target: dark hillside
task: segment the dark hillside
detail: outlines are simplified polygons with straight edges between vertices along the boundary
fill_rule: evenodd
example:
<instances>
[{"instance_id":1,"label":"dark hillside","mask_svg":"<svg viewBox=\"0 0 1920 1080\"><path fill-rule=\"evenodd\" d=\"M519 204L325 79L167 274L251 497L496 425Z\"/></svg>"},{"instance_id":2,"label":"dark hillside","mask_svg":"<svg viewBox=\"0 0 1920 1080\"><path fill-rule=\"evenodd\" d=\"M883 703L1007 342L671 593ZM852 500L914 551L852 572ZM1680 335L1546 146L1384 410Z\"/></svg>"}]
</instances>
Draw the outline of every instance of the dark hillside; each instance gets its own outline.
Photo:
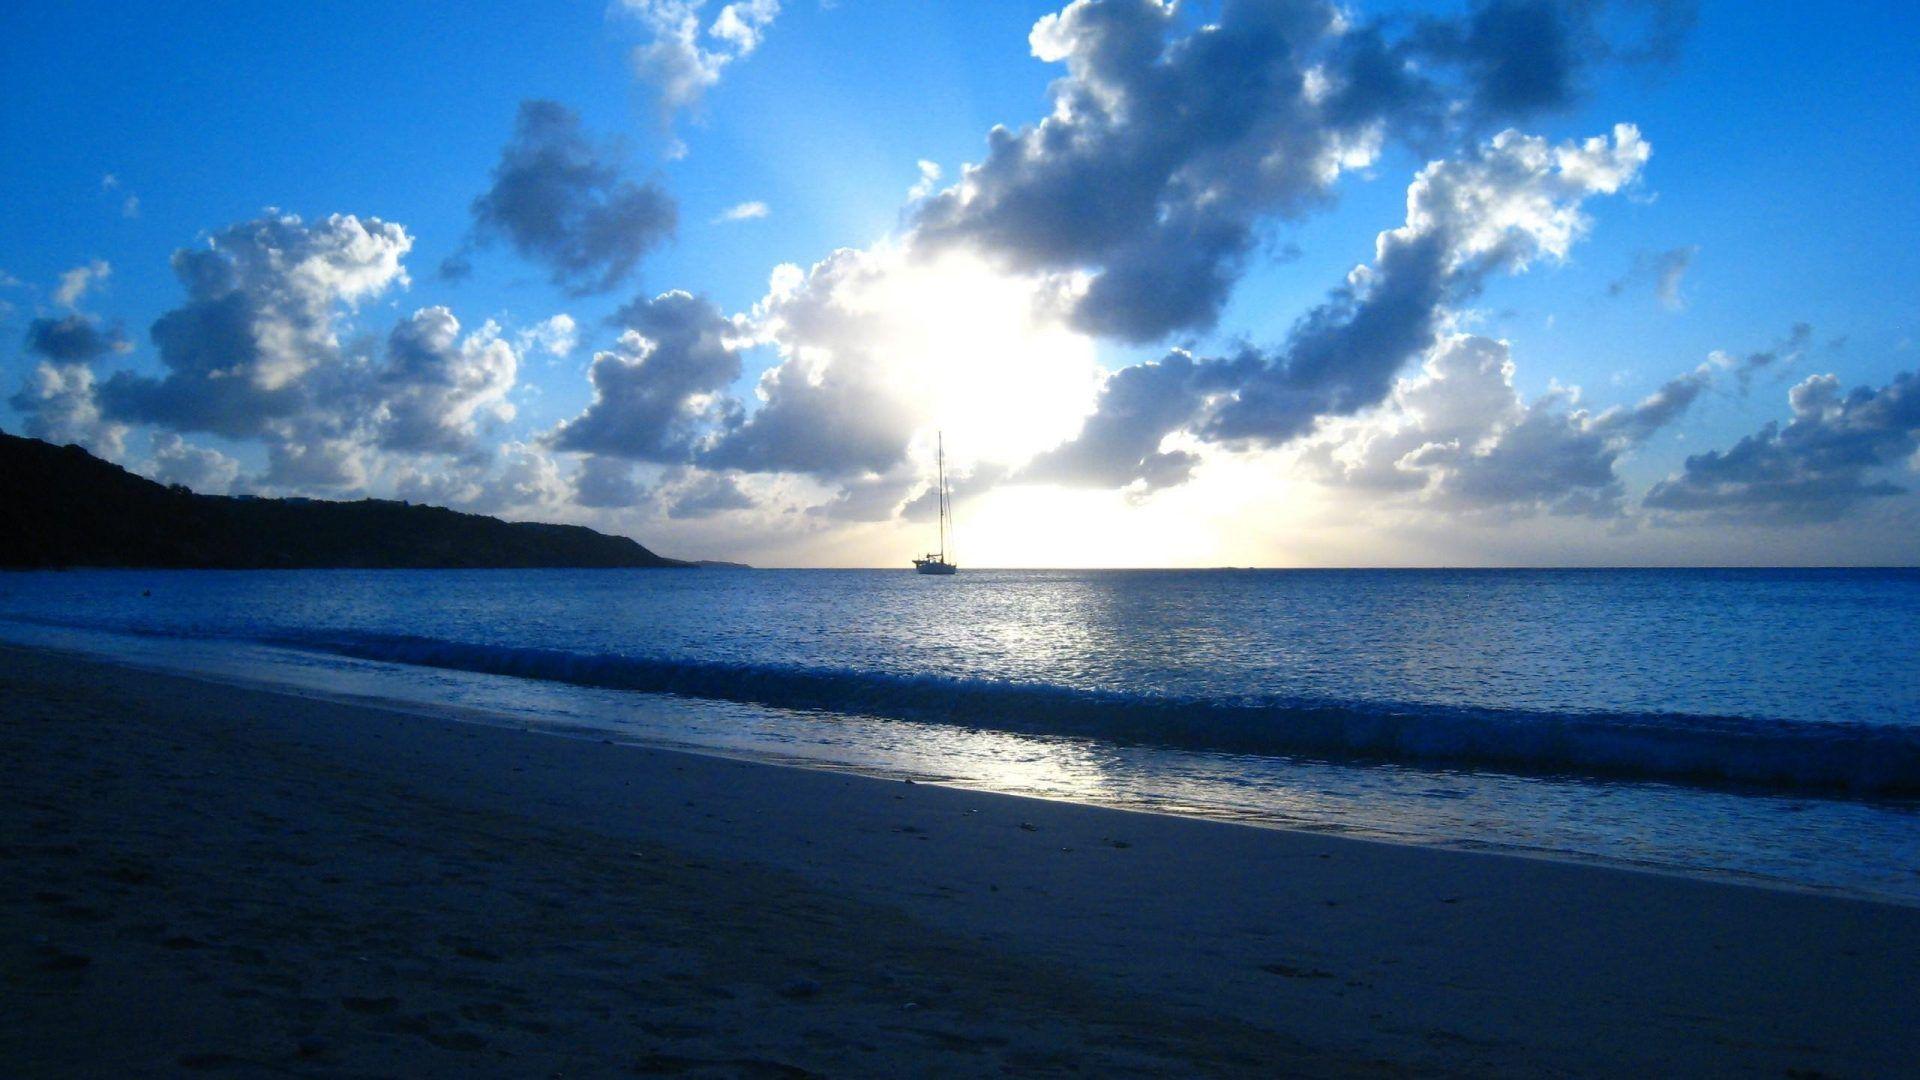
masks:
<instances>
[{"instance_id":1,"label":"dark hillside","mask_svg":"<svg viewBox=\"0 0 1920 1080\"><path fill-rule=\"evenodd\" d=\"M662 558L629 538L611 536L580 526L510 522L441 508L372 499L350 502L201 495L149 481L75 447L0 434L0 567L128 566L195 568L414 568L687 567L693 564Z\"/></svg>"}]
</instances>

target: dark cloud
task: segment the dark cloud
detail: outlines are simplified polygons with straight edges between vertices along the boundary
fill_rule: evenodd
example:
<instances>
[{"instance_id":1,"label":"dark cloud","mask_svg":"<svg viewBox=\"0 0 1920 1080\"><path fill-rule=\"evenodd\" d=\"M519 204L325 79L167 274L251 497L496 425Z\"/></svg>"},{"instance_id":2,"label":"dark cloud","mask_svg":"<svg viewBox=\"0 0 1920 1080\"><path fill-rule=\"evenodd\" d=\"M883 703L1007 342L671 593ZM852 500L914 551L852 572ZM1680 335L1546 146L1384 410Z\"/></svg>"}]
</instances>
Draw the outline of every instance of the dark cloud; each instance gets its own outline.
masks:
<instances>
[{"instance_id":1,"label":"dark cloud","mask_svg":"<svg viewBox=\"0 0 1920 1080\"><path fill-rule=\"evenodd\" d=\"M1614 191L1632 180L1650 152L1633 128L1622 124L1611 137L1557 145L1509 132L1457 159L1435 163L1422 170L1409 189L1407 223L1378 237L1375 263L1361 268L1295 324L1283 345L1267 351L1249 347L1226 359L1167 361L1115 373L1079 436L1037 461L1030 475L1159 486L1183 481L1193 463L1185 452L1158 453L1166 435L1185 428L1206 440L1240 446L1280 445L1307 433L1323 418L1352 415L1385 399L1399 370L1430 348L1449 309L1476 296L1488 275L1521 269L1540 257L1561 257L1585 227L1577 206L1589 195Z\"/></svg>"},{"instance_id":2,"label":"dark cloud","mask_svg":"<svg viewBox=\"0 0 1920 1080\"><path fill-rule=\"evenodd\" d=\"M573 501L582 506L597 508L622 508L637 505L649 497L651 492L637 481L635 463L628 459L594 455L586 457L573 479Z\"/></svg>"},{"instance_id":3,"label":"dark cloud","mask_svg":"<svg viewBox=\"0 0 1920 1080\"><path fill-rule=\"evenodd\" d=\"M861 251L842 249L813 267L803 279L769 297L757 314L784 356L784 362L762 374L757 388L762 404L742 422L732 423L700 458L701 465L752 472L794 472L834 481L895 471L904 461L917 424L913 406L901 396L887 312L872 310L871 302L860 298L891 271L883 261Z\"/></svg>"},{"instance_id":4,"label":"dark cloud","mask_svg":"<svg viewBox=\"0 0 1920 1080\"><path fill-rule=\"evenodd\" d=\"M809 508L807 512L811 516L835 522L852 523L866 523L892 520L897 517L908 494L920 481L918 477L896 469L893 473L857 475L841 480L839 493L826 502Z\"/></svg>"},{"instance_id":5,"label":"dark cloud","mask_svg":"<svg viewBox=\"0 0 1920 1080\"><path fill-rule=\"evenodd\" d=\"M745 421L727 432L700 460L705 465L754 472L794 472L836 478L890 470L903 459L913 428L912 420L902 416L896 399L875 380L865 378L853 363L836 363L818 372L817 382L809 370L786 363L769 371L760 382L766 401Z\"/></svg>"},{"instance_id":6,"label":"dark cloud","mask_svg":"<svg viewBox=\"0 0 1920 1080\"><path fill-rule=\"evenodd\" d=\"M1199 459L1186 451L1163 452L1158 448L1166 434L1181 427L1198 414L1209 395L1233 388L1243 365L1193 359L1189 354L1177 351L1160 360L1118 370L1103 386L1094 412L1073 440L1036 457L1016 474L1016 481L1119 489L1137 483L1148 489L1183 484Z\"/></svg>"},{"instance_id":7,"label":"dark cloud","mask_svg":"<svg viewBox=\"0 0 1920 1080\"><path fill-rule=\"evenodd\" d=\"M715 396L741 375L741 347L734 325L710 301L677 291L627 305L614 318L628 328L615 349L596 354L589 373L596 393L586 412L556 429L552 440L554 448L643 461L674 463L689 461L705 431L730 421L733 406Z\"/></svg>"},{"instance_id":8,"label":"dark cloud","mask_svg":"<svg viewBox=\"0 0 1920 1080\"><path fill-rule=\"evenodd\" d=\"M701 472L674 490L667 502L667 517L677 519L701 519L732 510L749 509L757 505L754 499L741 488L736 477L723 473Z\"/></svg>"},{"instance_id":9,"label":"dark cloud","mask_svg":"<svg viewBox=\"0 0 1920 1080\"><path fill-rule=\"evenodd\" d=\"M60 318L36 318L30 322L24 344L29 352L57 363L89 363L110 353L126 351L131 345L119 327L104 328L92 317L77 313Z\"/></svg>"},{"instance_id":10,"label":"dark cloud","mask_svg":"<svg viewBox=\"0 0 1920 1080\"><path fill-rule=\"evenodd\" d=\"M1205 28L1187 33L1176 7L1154 0L1079 0L1036 24L1031 39L1036 57L1068 67L1051 89L1054 107L1046 119L1017 131L994 128L985 160L966 169L960 183L922 202L914 212L915 243L928 251L967 243L1017 272L1085 272L1088 284L1069 309L1074 324L1089 332L1139 342L1213 325L1253 250L1262 221L1296 217L1325 200L1341 171L1371 163L1384 137L1430 143L1441 128L1474 131L1571 102L1582 67L1613 52L1596 28L1601 3L1509 0L1480 5L1463 21L1425 20L1397 38L1379 24L1351 28L1333 5L1307 0L1227 3Z\"/></svg>"},{"instance_id":11,"label":"dark cloud","mask_svg":"<svg viewBox=\"0 0 1920 1080\"><path fill-rule=\"evenodd\" d=\"M1846 393L1833 375L1812 376L1794 387L1788 396L1794 417L1784 427L1773 422L1729 448L1688 457L1681 472L1655 485L1643 502L1652 509L1762 522L1815 522L1835 520L1864 502L1905 492L1883 474L1910 462L1920 449L1920 375L1904 372L1880 389L1861 387Z\"/></svg>"},{"instance_id":12,"label":"dark cloud","mask_svg":"<svg viewBox=\"0 0 1920 1080\"><path fill-rule=\"evenodd\" d=\"M503 236L520 256L548 266L554 283L577 295L605 292L626 281L643 255L674 234L677 222L677 204L659 185L627 179L617 158L589 142L582 134L577 115L553 101L531 100L521 103L514 134L494 170L492 187L472 204L477 243ZM468 269L464 255L457 255L441 268L444 275L461 276Z\"/></svg>"}]
</instances>

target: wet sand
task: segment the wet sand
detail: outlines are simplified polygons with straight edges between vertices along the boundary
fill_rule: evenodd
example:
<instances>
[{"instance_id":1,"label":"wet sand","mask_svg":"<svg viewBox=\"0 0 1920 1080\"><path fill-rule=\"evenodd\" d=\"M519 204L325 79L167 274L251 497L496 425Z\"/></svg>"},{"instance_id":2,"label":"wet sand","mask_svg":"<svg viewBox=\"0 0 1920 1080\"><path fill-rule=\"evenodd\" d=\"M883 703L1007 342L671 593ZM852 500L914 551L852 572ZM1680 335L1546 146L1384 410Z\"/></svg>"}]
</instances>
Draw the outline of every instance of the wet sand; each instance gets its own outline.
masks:
<instances>
[{"instance_id":1,"label":"wet sand","mask_svg":"<svg viewBox=\"0 0 1920 1080\"><path fill-rule=\"evenodd\" d=\"M0 648L0 919L0 1072L15 1076L224 1075L772 1076L1027 1075L1897 1075L1920 1058L1920 909L1565 863L1408 847L1095 808L572 739L138 671L39 652Z\"/></svg>"}]
</instances>

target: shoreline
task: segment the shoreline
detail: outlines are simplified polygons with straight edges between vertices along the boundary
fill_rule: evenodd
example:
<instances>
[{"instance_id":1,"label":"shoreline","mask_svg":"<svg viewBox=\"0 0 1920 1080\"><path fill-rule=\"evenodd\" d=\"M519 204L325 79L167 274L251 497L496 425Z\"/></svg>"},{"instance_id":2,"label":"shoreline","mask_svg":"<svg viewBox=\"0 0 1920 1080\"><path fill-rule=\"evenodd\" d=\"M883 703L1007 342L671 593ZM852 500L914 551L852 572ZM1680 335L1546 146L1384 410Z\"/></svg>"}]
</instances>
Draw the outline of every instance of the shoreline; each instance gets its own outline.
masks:
<instances>
[{"instance_id":1,"label":"shoreline","mask_svg":"<svg viewBox=\"0 0 1920 1080\"><path fill-rule=\"evenodd\" d=\"M496 696L521 685L672 703L682 713L736 707L733 702L670 693L626 692L574 682L382 661L362 661L380 669L446 674L486 681L464 689L459 702L427 700L412 679L358 681L360 689L346 690L301 677L301 669L273 665L271 675L248 672L239 667L169 658L115 655L112 649L144 640L141 635L98 632L104 639L59 642L0 638L0 650L21 648L251 690L549 735L833 773L930 784L1144 814L1154 814L1388 844L1540 860L1920 907L1920 885L1883 879L1872 884L1791 875L1792 860L1783 856L1774 872L1704 858L1695 862L1482 837L1454 829L1383 827L1393 816L1375 813L1373 821L1336 823L1325 820L1325 810L1297 817L1254 806L1196 803L1173 805L1164 800L1089 791L1064 793L996 781L990 776L936 772L911 764L829 757L759 746L659 736L589 721L556 723L546 710L561 704L502 706ZM1777 800L1785 794L1773 788L1680 785L1679 790L1695 797ZM1811 797L1819 805L1871 807L1903 804L1861 795L1830 793ZM1575 788L1621 783L1633 786L1647 781L1588 779L1568 781ZM1332 768L1373 768L1322 762ZM1686 851L1684 844L1674 844L1670 855ZM77 626L73 633L97 633Z\"/></svg>"},{"instance_id":2,"label":"shoreline","mask_svg":"<svg viewBox=\"0 0 1920 1080\"><path fill-rule=\"evenodd\" d=\"M1808 1069L1843 1075L1890 1075L1920 1053L1920 1019L1906 977L1920 946L1920 908L1551 858L1430 847L1054 801L546 733L221 683L9 647L0 682L12 718L4 730L21 782L6 798L9 924L28 930L8 945L5 1060L27 1075L87 1073L74 1065L172 1067L213 1054L237 1068L522 1074L616 1040L626 1060L750 1072L770 1062L829 1075L1064 1071L1345 1074L1738 1073ZM109 1022L133 991L123 974L175 991L195 1018L178 1032L121 1031ZM233 1026L199 1014L225 1012L253 1042L240 1047L134 1046ZM609 982L634 1008L601 1017L576 984ZM666 921L629 942L634 918Z\"/></svg>"},{"instance_id":3,"label":"shoreline","mask_svg":"<svg viewBox=\"0 0 1920 1080\"><path fill-rule=\"evenodd\" d=\"M1875 893L1865 889L1793 880L1721 867L1695 867L1552 848L1453 838L1434 840L1408 834L1391 834L1360 827L1315 826L1265 818L1253 813L1208 812L1203 808L1180 810L1086 797L1006 791L968 778L733 747L621 737L588 725L532 725L511 714L468 705L434 704L376 695L336 692L238 675L169 668L159 664L121 663L78 650L0 641L0 655L11 649L49 654L88 663L108 664L220 686L457 723L470 724L535 735L837 775L855 776L885 782L900 782L1049 803L1277 831L1354 842L1541 861L1834 898L1850 899L1920 909L1920 897ZM1734 795L1777 795L1772 790L1729 787L1715 790Z\"/></svg>"}]
</instances>

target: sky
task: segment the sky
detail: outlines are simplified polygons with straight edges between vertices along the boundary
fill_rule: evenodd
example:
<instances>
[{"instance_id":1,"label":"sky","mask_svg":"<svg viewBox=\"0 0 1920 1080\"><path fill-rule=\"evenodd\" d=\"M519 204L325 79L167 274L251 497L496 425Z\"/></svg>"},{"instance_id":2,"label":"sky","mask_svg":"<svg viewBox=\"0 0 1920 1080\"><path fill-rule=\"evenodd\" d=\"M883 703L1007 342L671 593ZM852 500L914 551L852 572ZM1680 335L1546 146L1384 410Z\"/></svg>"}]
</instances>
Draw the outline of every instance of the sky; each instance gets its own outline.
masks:
<instances>
[{"instance_id":1,"label":"sky","mask_svg":"<svg viewBox=\"0 0 1920 1080\"><path fill-rule=\"evenodd\" d=\"M393 498L620 532L666 554L776 565L901 566L933 544L933 447L943 436L954 490L954 557L964 566L1912 564L1920 561L1920 213L1910 179L1919 170L1920 38L1911 8L1630 0L1497 0L1475 3L823 0L621 0L453 12L425 5L15 4L0 29L0 429L86 447L139 473L209 493Z\"/></svg>"}]
</instances>

